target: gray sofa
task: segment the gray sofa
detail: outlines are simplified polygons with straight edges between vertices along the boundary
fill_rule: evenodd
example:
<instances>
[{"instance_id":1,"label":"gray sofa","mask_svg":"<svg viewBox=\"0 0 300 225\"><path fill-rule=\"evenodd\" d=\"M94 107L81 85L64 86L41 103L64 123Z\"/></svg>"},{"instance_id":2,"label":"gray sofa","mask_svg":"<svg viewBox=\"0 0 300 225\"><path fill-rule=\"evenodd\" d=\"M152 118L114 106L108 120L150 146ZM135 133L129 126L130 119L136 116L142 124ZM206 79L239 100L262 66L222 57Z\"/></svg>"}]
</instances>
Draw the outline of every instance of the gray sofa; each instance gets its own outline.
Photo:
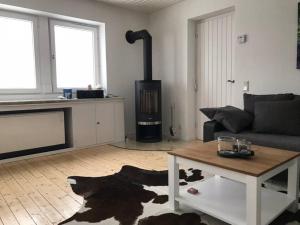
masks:
<instances>
[{"instance_id":1,"label":"gray sofa","mask_svg":"<svg viewBox=\"0 0 300 225\"><path fill-rule=\"evenodd\" d=\"M213 120L205 123L204 126L204 142L215 140L221 136L229 136L239 138L246 139L252 142L253 144L258 145L270 147L283 149L295 151L300 151L300 136L294 136L277 134L267 133L257 133L249 127L246 129L238 133L233 133L227 130L219 123ZM258 101L277 101L275 100L282 101L281 99L277 99L273 96L279 96L277 95L244 95L244 101L248 101L250 98L254 99L255 98L260 100ZM290 96L283 101L300 100L300 96L296 95L286 94ZM245 104L245 111L247 107ZM300 113L299 116L300 118Z\"/></svg>"}]
</instances>

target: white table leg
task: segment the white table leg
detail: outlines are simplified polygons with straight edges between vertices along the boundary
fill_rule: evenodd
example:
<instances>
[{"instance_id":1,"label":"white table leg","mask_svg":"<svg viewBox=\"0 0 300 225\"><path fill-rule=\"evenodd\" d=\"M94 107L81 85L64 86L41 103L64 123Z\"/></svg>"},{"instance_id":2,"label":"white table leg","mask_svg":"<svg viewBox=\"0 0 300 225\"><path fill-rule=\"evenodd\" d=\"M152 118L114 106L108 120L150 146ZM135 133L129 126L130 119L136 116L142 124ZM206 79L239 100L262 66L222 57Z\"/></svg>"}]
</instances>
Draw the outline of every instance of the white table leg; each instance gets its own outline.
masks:
<instances>
[{"instance_id":1,"label":"white table leg","mask_svg":"<svg viewBox=\"0 0 300 225\"><path fill-rule=\"evenodd\" d=\"M259 179L259 178L251 176L247 176L246 191L246 213L247 225L261 225L261 183Z\"/></svg>"},{"instance_id":2,"label":"white table leg","mask_svg":"<svg viewBox=\"0 0 300 225\"><path fill-rule=\"evenodd\" d=\"M169 191L169 204L172 209L172 210L176 211L178 209L179 205L179 204L175 199L179 194L179 166L177 162L176 161L176 157L172 155L169 155L168 177Z\"/></svg>"},{"instance_id":3,"label":"white table leg","mask_svg":"<svg viewBox=\"0 0 300 225\"><path fill-rule=\"evenodd\" d=\"M296 213L298 210L298 206L299 188L299 161L298 159L294 159L294 161L293 165L288 168L288 187L287 189L289 198L295 199L295 200L288 210L294 213Z\"/></svg>"}]
</instances>

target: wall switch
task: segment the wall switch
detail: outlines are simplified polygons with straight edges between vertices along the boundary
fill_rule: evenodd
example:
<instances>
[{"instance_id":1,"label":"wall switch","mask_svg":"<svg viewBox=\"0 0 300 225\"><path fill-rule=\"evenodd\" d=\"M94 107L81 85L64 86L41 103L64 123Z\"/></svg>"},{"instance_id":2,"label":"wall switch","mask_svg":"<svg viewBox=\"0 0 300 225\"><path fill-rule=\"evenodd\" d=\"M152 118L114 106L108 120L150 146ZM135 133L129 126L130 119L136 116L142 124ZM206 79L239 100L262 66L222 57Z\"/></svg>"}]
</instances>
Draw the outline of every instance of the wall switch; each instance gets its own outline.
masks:
<instances>
[{"instance_id":1,"label":"wall switch","mask_svg":"<svg viewBox=\"0 0 300 225\"><path fill-rule=\"evenodd\" d=\"M237 39L239 44L245 44L248 40L248 35L246 34L242 34L244 35L239 35Z\"/></svg>"},{"instance_id":2,"label":"wall switch","mask_svg":"<svg viewBox=\"0 0 300 225\"><path fill-rule=\"evenodd\" d=\"M249 92L249 91L250 87L249 89L250 84L249 83L251 82L247 81L244 81L243 84L243 91L245 92Z\"/></svg>"}]
</instances>

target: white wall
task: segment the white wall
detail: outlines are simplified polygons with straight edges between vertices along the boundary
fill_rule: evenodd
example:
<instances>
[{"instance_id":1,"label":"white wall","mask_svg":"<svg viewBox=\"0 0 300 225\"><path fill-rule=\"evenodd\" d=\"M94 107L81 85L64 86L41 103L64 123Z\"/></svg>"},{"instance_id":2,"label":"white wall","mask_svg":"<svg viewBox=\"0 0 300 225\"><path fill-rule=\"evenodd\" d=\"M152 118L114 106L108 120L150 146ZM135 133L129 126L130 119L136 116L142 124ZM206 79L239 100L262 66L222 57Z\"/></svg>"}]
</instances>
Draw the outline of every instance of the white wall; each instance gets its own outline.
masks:
<instances>
[{"instance_id":1,"label":"white wall","mask_svg":"<svg viewBox=\"0 0 300 225\"><path fill-rule=\"evenodd\" d=\"M105 23L106 33L107 73L107 84L108 92L112 94L121 96L125 98L125 109L126 133L135 133L134 94L134 80L142 79L143 75L142 43L138 42L134 45L128 44L125 39L125 32L129 29L135 30L147 28L148 22L148 16L143 14L124 9L111 6L91 0L0 0L0 4L4 4L27 8L62 15L101 22ZM26 96L31 98L36 96ZM10 96L5 96L3 97L7 98Z\"/></svg>"},{"instance_id":2,"label":"white wall","mask_svg":"<svg viewBox=\"0 0 300 225\"><path fill-rule=\"evenodd\" d=\"M206 17L214 12L232 7L235 7L235 30L237 35L247 33L250 41L244 45L240 45L235 42L235 83L233 93L235 106L242 107L242 89L243 81L250 80L250 93L272 93L289 92L300 93L300 71L296 69L297 19L297 0L187 0L152 14L150 18L150 30L153 36L153 43L154 77L163 80L163 118L166 132L169 125L169 109L171 103L176 102L176 120L177 128L181 129L180 136L185 139L195 139L194 125L195 117L195 98L193 90L193 84L195 72L191 67L194 58L193 34L193 21Z\"/></svg>"}]
</instances>

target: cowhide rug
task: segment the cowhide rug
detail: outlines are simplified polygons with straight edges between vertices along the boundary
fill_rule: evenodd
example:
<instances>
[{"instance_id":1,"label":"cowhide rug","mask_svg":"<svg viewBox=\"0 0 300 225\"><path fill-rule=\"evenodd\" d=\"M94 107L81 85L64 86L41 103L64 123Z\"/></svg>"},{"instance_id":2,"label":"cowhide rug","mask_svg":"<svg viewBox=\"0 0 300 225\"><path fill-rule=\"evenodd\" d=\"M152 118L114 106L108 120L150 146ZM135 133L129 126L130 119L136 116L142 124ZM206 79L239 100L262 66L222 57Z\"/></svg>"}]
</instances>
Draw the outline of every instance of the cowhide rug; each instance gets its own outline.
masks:
<instances>
[{"instance_id":1,"label":"cowhide rug","mask_svg":"<svg viewBox=\"0 0 300 225\"><path fill-rule=\"evenodd\" d=\"M180 208L181 212L173 212L169 209L168 204L167 188L168 182L168 171L153 171L145 170L130 166L124 166L121 171L110 176L98 177L68 177L74 192L84 198L84 203L79 212L60 224L73 225L88 225L92 224L103 225L224 225L227 224L207 215L201 213L184 206ZM190 170L180 170L180 186L196 186L197 182L201 182L204 178L199 170L188 169ZM270 225L300 225L300 210L296 214L285 212Z\"/></svg>"}]
</instances>

